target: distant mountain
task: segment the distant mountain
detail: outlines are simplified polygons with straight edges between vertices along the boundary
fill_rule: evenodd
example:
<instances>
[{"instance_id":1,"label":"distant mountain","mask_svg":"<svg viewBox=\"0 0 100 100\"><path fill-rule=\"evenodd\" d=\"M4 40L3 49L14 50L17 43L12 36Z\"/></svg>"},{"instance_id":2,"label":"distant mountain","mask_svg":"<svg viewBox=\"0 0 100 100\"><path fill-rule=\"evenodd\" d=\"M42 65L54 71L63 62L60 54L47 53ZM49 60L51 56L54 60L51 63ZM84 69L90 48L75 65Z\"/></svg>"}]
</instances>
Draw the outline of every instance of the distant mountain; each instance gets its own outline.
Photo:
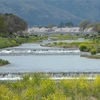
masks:
<instances>
[{"instance_id":1,"label":"distant mountain","mask_svg":"<svg viewBox=\"0 0 100 100\"><path fill-rule=\"evenodd\" d=\"M23 20L26 20L30 26L35 25L42 25L51 24L49 23L57 24L61 22L67 22L72 21L73 23L77 23L84 19L88 19L94 21L100 21L100 0L0 0L0 12L3 13L12 13L16 14L21 17L25 19Z\"/></svg>"}]
</instances>

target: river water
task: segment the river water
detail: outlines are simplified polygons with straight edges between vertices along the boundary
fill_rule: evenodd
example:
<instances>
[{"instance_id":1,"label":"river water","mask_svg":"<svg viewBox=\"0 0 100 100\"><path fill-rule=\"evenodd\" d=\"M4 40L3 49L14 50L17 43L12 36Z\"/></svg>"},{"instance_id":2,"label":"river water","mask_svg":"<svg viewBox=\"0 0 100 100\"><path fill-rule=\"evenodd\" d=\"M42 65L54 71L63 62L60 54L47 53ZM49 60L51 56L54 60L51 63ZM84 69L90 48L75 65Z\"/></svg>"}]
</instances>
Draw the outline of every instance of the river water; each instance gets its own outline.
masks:
<instances>
[{"instance_id":1,"label":"river water","mask_svg":"<svg viewBox=\"0 0 100 100\"><path fill-rule=\"evenodd\" d=\"M100 72L100 60L98 59L90 59L82 57L79 56L81 55L5 55L3 56L4 55L0 56L1 59L5 59L9 61L11 64L0 67L0 73L8 73L6 72L12 73L16 73L33 72ZM9 48L11 49L18 48L16 49L20 48L24 48L37 49L45 49L49 48L50 50L50 47L42 47L38 44L31 43L27 44L22 44L21 46Z\"/></svg>"}]
</instances>

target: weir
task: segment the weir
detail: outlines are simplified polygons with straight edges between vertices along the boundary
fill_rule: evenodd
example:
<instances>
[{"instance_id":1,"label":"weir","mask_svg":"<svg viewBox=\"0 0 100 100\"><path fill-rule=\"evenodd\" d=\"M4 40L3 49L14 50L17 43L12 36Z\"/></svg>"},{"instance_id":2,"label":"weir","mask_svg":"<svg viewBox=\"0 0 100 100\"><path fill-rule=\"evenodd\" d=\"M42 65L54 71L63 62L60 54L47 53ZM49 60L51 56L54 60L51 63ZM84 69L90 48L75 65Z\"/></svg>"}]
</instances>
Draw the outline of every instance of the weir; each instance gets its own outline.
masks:
<instances>
[{"instance_id":1,"label":"weir","mask_svg":"<svg viewBox=\"0 0 100 100\"><path fill-rule=\"evenodd\" d=\"M44 72L46 73L42 72L39 72L39 73L50 77L51 79L56 80L69 79L67 80L76 79L81 79L79 78L84 77L84 79L90 80L94 80L96 77L96 76L100 75L100 72ZM0 80L6 81L7 80L22 80L23 79L22 76L27 74L32 75L34 75L34 73L0 73Z\"/></svg>"},{"instance_id":2,"label":"weir","mask_svg":"<svg viewBox=\"0 0 100 100\"><path fill-rule=\"evenodd\" d=\"M6 49L0 50L0 55L13 55L24 54L24 55L28 54L39 55L43 55L41 54L46 55L44 54L48 55L61 54L61 55L65 54L68 55L66 54L72 55L70 54L80 55L81 53L79 49L68 49L60 48L52 49L54 48L50 49L28 49L24 48L26 49L22 48L14 48L12 49Z\"/></svg>"}]
</instances>

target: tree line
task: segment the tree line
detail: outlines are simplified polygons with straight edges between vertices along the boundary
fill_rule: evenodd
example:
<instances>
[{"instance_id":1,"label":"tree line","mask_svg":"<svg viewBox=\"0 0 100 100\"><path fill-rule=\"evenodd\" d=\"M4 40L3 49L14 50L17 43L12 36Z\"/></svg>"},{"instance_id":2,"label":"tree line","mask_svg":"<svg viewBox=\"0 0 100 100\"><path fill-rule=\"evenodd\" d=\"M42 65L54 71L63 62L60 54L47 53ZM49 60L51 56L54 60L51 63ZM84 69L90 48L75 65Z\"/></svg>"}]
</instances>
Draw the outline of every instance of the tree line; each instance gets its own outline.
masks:
<instances>
[{"instance_id":1,"label":"tree line","mask_svg":"<svg viewBox=\"0 0 100 100\"><path fill-rule=\"evenodd\" d=\"M10 37L14 34L12 33L17 33L18 34L23 33L21 32L25 30L29 27L28 26L25 20L24 20L18 16L11 13L7 13L3 14L0 13L0 36L5 37ZM45 26L47 28L51 28L55 27L55 26L60 28L65 27L72 27L76 26L81 27L82 31L83 30L87 28L92 27L94 31L98 32L100 36L100 22L91 22L90 20L86 19L84 20L83 20L79 23L77 25L73 25L75 24L71 21L67 22L61 22L57 25L53 24L52 23ZM41 25L40 27L42 27Z\"/></svg>"},{"instance_id":2,"label":"tree line","mask_svg":"<svg viewBox=\"0 0 100 100\"><path fill-rule=\"evenodd\" d=\"M87 19L85 19L83 20L76 25L73 25L75 24L71 21L67 22L61 22L57 25L53 24L49 24L44 27L48 28L59 27L59 28L68 27L76 27L74 26L79 27L82 29L80 30L86 30L84 29L92 27L93 29L93 31L95 31L99 33L100 36L100 22L93 22ZM41 27L42 27L42 26L41 25Z\"/></svg>"},{"instance_id":3,"label":"tree line","mask_svg":"<svg viewBox=\"0 0 100 100\"><path fill-rule=\"evenodd\" d=\"M82 20L78 25L78 26L83 28L84 29L91 27L93 27L93 30L98 32L99 34L100 32L100 22L91 22L90 20L84 19L86 20Z\"/></svg>"}]
</instances>

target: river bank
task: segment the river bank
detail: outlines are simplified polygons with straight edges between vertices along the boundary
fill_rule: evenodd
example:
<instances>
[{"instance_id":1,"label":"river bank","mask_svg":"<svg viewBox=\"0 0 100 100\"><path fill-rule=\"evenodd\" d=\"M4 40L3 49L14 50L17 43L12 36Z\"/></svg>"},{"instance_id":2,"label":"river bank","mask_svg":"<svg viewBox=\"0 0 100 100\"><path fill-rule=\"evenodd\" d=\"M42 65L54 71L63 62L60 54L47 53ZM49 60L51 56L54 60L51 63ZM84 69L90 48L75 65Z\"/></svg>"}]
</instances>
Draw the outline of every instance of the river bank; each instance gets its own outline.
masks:
<instances>
[{"instance_id":1,"label":"river bank","mask_svg":"<svg viewBox=\"0 0 100 100\"><path fill-rule=\"evenodd\" d=\"M94 59L100 59L100 55L90 55L84 54L86 55L81 55L81 57L84 57Z\"/></svg>"},{"instance_id":2,"label":"river bank","mask_svg":"<svg viewBox=\"0 0 100 100\"><path fill-rule=\"evenodd\" d=\"M18 46L22 44L23 43L30 43L34 42L32 43L37 42L41 42L43 40L48 38L48 36L46 35L42 36L29 36L28 38L24 37L8 38L4 38L0 37L0 49L11 47Z\"/></svg>"},{"instance_id":3,"label":"river bank","mask_svg":"<svg viewBox=\"0 0 100 100\"><path fill-rule=\"evenodd\" d=\"M53 41L48 43L41 44L41 46L48 47L52 47L63 48L67 49L65 48L75 48L76 50L76 48L80 50L82 52L84 52L84 53L85 54L80 56L82 57L86 57L89 58L100 59L100 54L99 54L100 52L100 39L96 38L94 39L87 39L89 40L82 39L81 42L79 38L79 40L71 41L73 40L69 41L71 40L67 41L69 40L65 41L59 41L61 40L57 41ZM85 53L86 52L91 53L91 55L87 55L87 53ZM98 53L99 55L97 55L95 54Z\"/></svg>"}]
</instances>

